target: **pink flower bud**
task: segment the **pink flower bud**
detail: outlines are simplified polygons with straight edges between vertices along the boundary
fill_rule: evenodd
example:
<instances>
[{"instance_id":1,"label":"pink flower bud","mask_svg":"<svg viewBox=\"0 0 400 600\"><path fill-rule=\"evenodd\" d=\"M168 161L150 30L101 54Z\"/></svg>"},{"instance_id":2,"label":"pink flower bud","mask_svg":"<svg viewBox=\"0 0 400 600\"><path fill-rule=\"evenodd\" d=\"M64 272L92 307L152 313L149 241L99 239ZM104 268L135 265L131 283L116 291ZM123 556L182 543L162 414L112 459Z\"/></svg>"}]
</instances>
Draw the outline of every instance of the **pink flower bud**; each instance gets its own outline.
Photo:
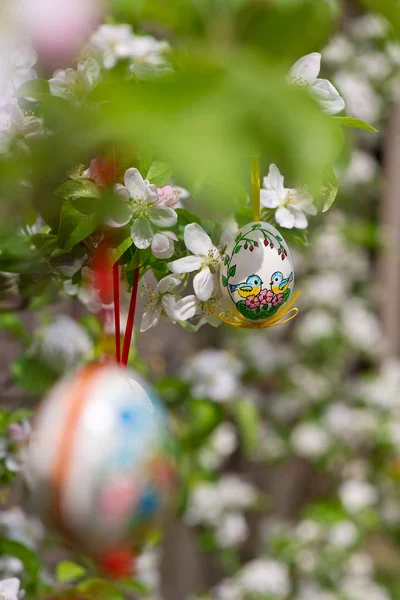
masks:
<instances>
[{"instance_id":1,"label":"pink flower bud","mask_svg":"<svg viewBox=\"0 0 400 600\"><path fill-rule=\"evenodd\" d=\"M171 186L167 185L157 189L158 197L158 204L171 207L175 206L179 201L179 194L177 190Z\"/></svg>"}]
</instances>

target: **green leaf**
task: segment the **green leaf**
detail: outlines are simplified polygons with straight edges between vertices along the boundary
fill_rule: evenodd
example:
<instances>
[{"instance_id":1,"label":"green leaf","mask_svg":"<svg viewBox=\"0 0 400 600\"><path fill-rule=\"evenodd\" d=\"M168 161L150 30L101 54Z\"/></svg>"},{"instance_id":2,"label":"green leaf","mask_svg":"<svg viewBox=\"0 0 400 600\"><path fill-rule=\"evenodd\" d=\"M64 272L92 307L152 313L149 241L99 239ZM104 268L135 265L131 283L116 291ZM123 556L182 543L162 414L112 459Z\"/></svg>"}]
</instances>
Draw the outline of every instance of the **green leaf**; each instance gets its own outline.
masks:
<instances>
[{"instance_id":1,"label":"green leaf","mask_svg":"<svg viewBox=\"0 0 400 600\"><path fill-rule=\"evenodd\" d=\"M224 263L225 267L229 262L230 258L229 255L226 254L225 256Z\"/></svg>"},{"instance_id":2,"label":"green leaf","mask_svg":"<svg viewBox=\"0 0 400 600\"><path fill-rule=\"evenodd\" d=\"M72 582L77 580L85 575L86 571L83 567L72 562L66 561L58 563L56 570L56 577L57 581L61 583Z\"/></svg>"},{"instance_id":3,"label":"green leaf","mask_svg":"<svg viewBox=\"0 0 400 600\"><path fill-rule=\"evenodd\" d=\"M119 582L120 585L123 590L139 596L147 596L151 594L151 591L148 586L137 580L131 579L126 579L128 580L123 580Z\"/></svg>"},{"instance_id":4,"label":"green leaf","mask_svg":"<svg viewBox=\"0 0 400 600\"><path fill-rule=\"evenodd\" d=\"M194 222L201 225L201 221L199 217L195 214L186 209L177 208L176 212L178 216L178 222L181 223L181 222L185 224L193 223Z\"/></svg>"},{"instance_id":5,"label":"green leaf","mask_svg":"<svg viewBox=\"0 0 400 600\"><path fill-rule=\"evenodd\" d=\"M235 254L239 253L242 247L243 246L240 245L236 246L234 250L234 254Z\"/></svg>"},{"instance_id":6,"label":"green leaf","mask_svg":"<svg viewBox=\"0 0 400 600\"><path fill-rule=\"evenodd\" d=\"M166 185L171 179L172 175L172 171L167 163L160 161L155 161L151 166L146 176L149 182L159 187Z\"/></svg>"},{"instance_id":7,"label":"green leaf","mask_svg":"<svg viewBox=\"0 0 400 600\"><path fill-rule=\"evenodd\" d=\"M58 233L59 243L62 248L66 251L70 251L74 246L87 237L94 231L101 221L100 215L96 214L85 215L78 211L73 205L70 198L63 203L61 212L59 229Z\"/></svg>"},{"instance_id":8,"label":"green leaf","mask_svg":"<svg viewBox=\"0 0 400 600\"><path fill-rule=\"evenodd\" d=\"M331 207L337 196L339 188L339 183L333 169L329 169L327 172L327 176L321 191L324 202L322 212L326 212Z\"/></svg>"},{"instance_id":9,"label":"green leaf","mask_svg":"<svg viewBox=\"0 0 400 600\"><path fill-rule=\"evenodd\" d=\"M85 581L77 586L77 590L86 594L91 598L98 600L124 600L123 596L115 585L105 580L98 578L92 578Z\"/></svg>"},{"instance_id":10,"label":"green leaf","mask_svg":"<svg viewBox=\"0 0 400 600\"><path fill-rule=\"evenodd\" d=\"M227 287L228 283L228 282L227 278L223 275L222 276L222 283L224 287Z\"/></svg>"},{"instance_id":11,"label":"green leaf","mask_svg":"<svg viewBox=\"0 0 400 600\"><path fill-rule=\"evenodd\" d=\"M235 405L235 411L236 419L240 435L243 443L244 449L247 453L252 452L256 447L258 439L260 416L256 406L252 401L245 399Z\"/></svg>"},{"instance_id":12,"label":"green leaf","mask_svg":"<svg viewBox=\"0 0 400 600\"><path fill-rule=\"evenodd\" d=\"M111 259L114 264L133 244L133 242L131 237L129 234L129 237L128 237L121 242L118 246L112 249L111 248L110 255Z\"/></svg>"},{"instance_id":13,"label":"green leaf","mask_svg":"<svg viewBox=\"0 0 400 600\"><path fill-rule=\"evenodd\" d=\"M39 396L48 390L50 386L56 381L56 375L42 364L38 359L25 355L21 355L11 364L11 374L13 379L17 386L35 396Z\"/></svg>"},{"instance_id":14,"label":"green leaf","mask_svg":"<svg viewBox=\"0 0 400 600\"><path fill-rule=\"evenodd\" d=\"M239 228L241 228L250 223L253 221L253 214L252 209L247 207L242 207L244 208L240 208L235 214L234 217L237 223Z\"/></svg>"},{"instance_id":15,"label":"green leaf","mask_svg":"<svg viewBox=\"0 0 400 600\"><path fill-rule=\"evenodd\" d=\"M296 229L295 228L290 230L285 231L285 239L288 240L288 239L300 244L300 245L304 246L308 246L309 245L308 238L308 234L306 230L302 230Z\"/></svg>"},{"instance_id":16,"label":"green leaf","mask_svg":"<svg viewBox=\"0 0 400 600\"><path fill-rule=\"evenodd\" d=\"M3 555L11 556L19 559L23 564L25 573L29 575L34 580L38 579L40 568L40 564L35 552L19 542L9 539L2 539L0 542L0 556Z\"/></svg>"},{"instance_id":17,"label":"green leaf","mask_svg":"<svg viewBox=\"0 0 400 600\"><path fill-rule=\"evenodd\" d=\"M378 130L372 126L367 123L363 121L352 117L347 116L345 117L333 117L336 122L340 125L346 127L364 130L372 132L378 132Z\"/></svg>"},{"instance_id":18,"label":"green leaf","mask_svg":"<svg viewBox=\"0 0 400 600\"><path fill-rule=\"evenodd\" d=\"M95 183L87 179L81 179L77 180L69 180L60 186L55 192L58 195L65 199L80 198L98 198L100 195L99 189Z\"/></svg>"},{"instance_id":19,"label":"green leaf","mask_svg":"<svg viewBox=\"0 0 400 600\"><path fill-rule=\"evenodd\" d=\"M47 98L50 94L49 82L45 79L33 79L22 84L16 91L15 95L20 98L26 98L41 101Z\"/></svg>"},{"instance_id":20,"label":"green leaf","mask_svg":"<svg viewBox=\"0 0 400 600\"><path fill-rule=\"evenodd\" d=\"M234 276L236 272L236 265L232 265L229 270L228 277L234 277Z\"/></svg>"},{"instance_id":21,"label":"green leaf","mask_svg":"<svg viewBox=\"0 0 400 600\"><path fill-rule=\"evenodd\" d=\"M20 318L17 314L10 312L0 312L0 330L4 330L13 334L17 339L24 340L27 336L24 327Z\"/></svg>"}]
</instances>

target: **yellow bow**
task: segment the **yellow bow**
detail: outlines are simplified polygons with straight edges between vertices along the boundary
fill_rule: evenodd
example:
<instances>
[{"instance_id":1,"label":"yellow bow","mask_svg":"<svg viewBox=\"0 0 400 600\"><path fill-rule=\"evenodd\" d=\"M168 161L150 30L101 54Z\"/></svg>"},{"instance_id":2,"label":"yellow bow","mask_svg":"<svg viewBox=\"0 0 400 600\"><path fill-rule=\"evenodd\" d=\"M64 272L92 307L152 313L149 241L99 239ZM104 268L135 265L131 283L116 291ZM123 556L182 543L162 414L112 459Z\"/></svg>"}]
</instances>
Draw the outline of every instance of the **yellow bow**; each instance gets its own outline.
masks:
<instances>
[{"instance_id":1,"label":"yellow bow","mask_svg":"<svg viewBox=\"0 0 400 600\"><path fill-rule=\"evenodd\" d=\"M212 313L220 318L220 320L226 324L236 327L250 329L263 329L285 324L297 316L298 312L298 308L292 306L300 295L300 292L296 292L290 302L280 307L276 313L271 317L261 322L252 322L245 319L237 310L234 314L231 311L218 313L208 303L207 307Z\"/></svg>"}]
</instances>

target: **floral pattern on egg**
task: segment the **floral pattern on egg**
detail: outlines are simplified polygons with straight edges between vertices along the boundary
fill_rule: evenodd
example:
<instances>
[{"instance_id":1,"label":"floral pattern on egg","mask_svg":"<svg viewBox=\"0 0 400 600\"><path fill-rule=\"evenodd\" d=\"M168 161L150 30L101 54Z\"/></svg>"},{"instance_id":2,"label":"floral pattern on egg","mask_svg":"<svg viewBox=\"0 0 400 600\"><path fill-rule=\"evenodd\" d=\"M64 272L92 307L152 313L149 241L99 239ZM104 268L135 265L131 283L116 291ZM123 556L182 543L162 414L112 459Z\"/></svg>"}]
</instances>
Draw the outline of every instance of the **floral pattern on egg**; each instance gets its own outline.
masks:
<instances>
[{"instance_id":1,"label":"floral pattern on egg","mask_svg":"<svg viewBox=\"0 0 400 600\"><path fill-rule=\"evenodd\" d=\"M278 231L269 224L262 221L251 223L240 229L234 241L227 248L221 273L221 289L225 304L228 310L236 309L242 317L250 321L263 321L273 316L288 300L292 293L294 285L294 268L292 256L289 247Z\"/></svg>"}]
</instances>

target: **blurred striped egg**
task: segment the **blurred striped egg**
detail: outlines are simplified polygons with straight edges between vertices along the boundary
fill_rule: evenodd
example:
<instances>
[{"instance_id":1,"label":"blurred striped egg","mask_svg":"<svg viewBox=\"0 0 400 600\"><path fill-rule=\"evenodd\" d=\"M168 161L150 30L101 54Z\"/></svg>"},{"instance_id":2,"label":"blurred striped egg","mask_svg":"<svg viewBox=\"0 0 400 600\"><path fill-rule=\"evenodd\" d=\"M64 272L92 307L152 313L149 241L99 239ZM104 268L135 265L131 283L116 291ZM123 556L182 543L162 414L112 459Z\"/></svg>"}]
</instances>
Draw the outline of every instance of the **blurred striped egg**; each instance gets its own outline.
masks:
<instances>
[{"instance_id":1,"label":"blurred striped egg","mask_svg":"<svg viewBox=\"0 0 400 600\"><path fill-rule=\"evenodd\" d=\"M159 521L175 488L176 472L171 439L168 433L165 413L155 395L136 374L117 365L101 365L93 364L85 367L60 381L49 393L39 408L35 419L28 459L28 476L34 502L45 522L60 532L75 547L98 559L120 547L139 548L151 528Z\"/></svg>"}]
</instances>

